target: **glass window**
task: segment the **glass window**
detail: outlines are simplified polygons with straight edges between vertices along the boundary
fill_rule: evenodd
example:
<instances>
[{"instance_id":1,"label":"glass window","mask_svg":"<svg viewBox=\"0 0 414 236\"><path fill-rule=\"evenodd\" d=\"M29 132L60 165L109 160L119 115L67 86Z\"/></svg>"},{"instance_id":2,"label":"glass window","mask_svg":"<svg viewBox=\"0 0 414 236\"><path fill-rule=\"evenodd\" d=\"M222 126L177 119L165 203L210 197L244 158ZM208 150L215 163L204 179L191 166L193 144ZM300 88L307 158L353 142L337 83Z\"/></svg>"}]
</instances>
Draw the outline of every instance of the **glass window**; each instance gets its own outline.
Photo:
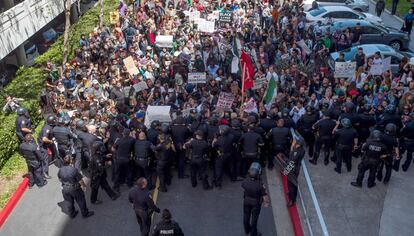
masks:
<instances>
[{"instance_id":1,"label":"glass window","mask_svg":"<svg viewBox=\"0 0 414 236\"><path fill-rule=\"evenodd\" d=\"M321 15L321 14L326 12L328 11L324 8L317 8L319 9L315 9L311 11L309 11L309 14L315 17Z\"/></svg>"}]
</instances>

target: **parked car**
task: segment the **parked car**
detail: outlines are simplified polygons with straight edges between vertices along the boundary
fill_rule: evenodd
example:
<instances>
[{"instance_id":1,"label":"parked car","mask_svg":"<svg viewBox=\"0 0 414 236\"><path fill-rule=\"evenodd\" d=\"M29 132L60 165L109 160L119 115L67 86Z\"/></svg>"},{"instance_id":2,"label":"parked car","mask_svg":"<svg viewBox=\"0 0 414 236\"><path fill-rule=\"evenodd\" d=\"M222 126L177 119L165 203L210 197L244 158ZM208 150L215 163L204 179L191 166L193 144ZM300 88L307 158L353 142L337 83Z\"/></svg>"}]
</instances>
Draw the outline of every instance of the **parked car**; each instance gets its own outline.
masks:
<instances>
[{"instance_id":1,"label":"parked car","mask_svg":"<svg viewBox=\"0 0 414 236\"><path fill-rule=\"evenodd\" d=\"M29 41L26 41L24 44L24 48L26 56L26 65L28 66L32 66L34 63L35 58L39 56L40 55L38 50L37 45Z\"/></svg>"},{"instance_id":2,"label":"parked car","mask_svg":"<svg viewBox=\"0 0 414 236\"><path fill-rule=\"evenodd\" d=\"M328 64L331 69L335 69L335 62L338 57L340 53L344 53L344 57L345 61L354 61L355 56L359 47L363 48L363 51L367 58L373 57L376 52L380 52L382 58L391 57L391 69L392 73L398 73L399 64L404 56L409 58L414 54L410 52L400 52L387 45L381 44L364 44L349 48L339 52L335 52L330 54L330 58L328 60Z\"/></svg>"},{"instance_id":3,"label":"parked car","mask_svg":"<svg viewBox=\"0 0 414 236\"><path fill-rule=\"evenodd\" d=\"M346 6L354 10L361 12L369 12L369 4L362 0L318 0L316 1L319 7L324 6ZM305 11L309 11L310 8L311 10L313 0L304 0L303 2L303 6Z\"/></svg>"},{"instance_id":4,"label":"parked car","mask_svg":"<svg viewBox=\"0 0 414 236\"><path fill-rule=\"evenodd\" d=\"M384 44L389 45L396 50L403 50L408 49L409 43L409 37L407 33L394 28L389 27L382 25L376 24L363 20L348 20L344 21L340 21L334 22L332 24L326 25L320 27L320 33L330 32L334 32L338 29L343 30L349 28L354 31L358 23L361 28L362 32L360 42L360 44Z\"/></svg>"},{"instance_id":5,"label":"parked car","mask_svg":"<svg viewBox=\"0 0 414 236\"><path fill-rule=\"evenodd\" d=\"M351 19L358 20L365 20L377 24L384 24L381 18L373 15L369 13L364 13L356 11L348 7L344 6L324 6L317 9L312 10L306 13L306 18L309 23L313 23L318 21L325 22L330 19L337 21L342 21Z\"/></svg>"}]
</instances>

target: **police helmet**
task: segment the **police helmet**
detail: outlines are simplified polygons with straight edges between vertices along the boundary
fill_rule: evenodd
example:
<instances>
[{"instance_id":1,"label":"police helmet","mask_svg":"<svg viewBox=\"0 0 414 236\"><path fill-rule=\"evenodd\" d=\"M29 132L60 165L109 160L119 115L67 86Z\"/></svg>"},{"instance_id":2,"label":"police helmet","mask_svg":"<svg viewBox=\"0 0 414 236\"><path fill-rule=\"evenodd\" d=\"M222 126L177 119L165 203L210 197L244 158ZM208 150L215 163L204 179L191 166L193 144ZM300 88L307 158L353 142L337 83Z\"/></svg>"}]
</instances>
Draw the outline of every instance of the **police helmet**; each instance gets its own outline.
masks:
<instances>
[{"instance_id":1,"label":"police helmet","mask_svg":"<svg viewBox=\"0 0 414 236\"><path fill-rule=\"evenodd\" d=\"M170 128L169 124L165 123L164 122L161 126L161 132L165 134L167 134L169 132Z\"/></svg>"},{"instance_id":2,"label":"police helmet","mask_svg":"<svg viewBox=\"0 0 414 236\"><path fill-rule=\"evenodd\" d=\"M382 137L382 135L381 131L377 130L373 130L371 136L372 139L378 141L380 141Z\"/></svg>"},{"instance_id":3,"label":"police helmet","mask_svg":"<svg viewBox=\"0 0 414 236\"><path fill-rule=\"evenodd\" d=\"M20 107L16 110L17 115L22 116L20 115L25 115L27 111L27 109Z\"/></svg>"},{"instance_id":4,"label":"police helmet","mask_svg":"<svg viewBox=\"0 0 414 236\"><path fill-rule=\"evenodd\" d=\"M330 104L326 102L322 104L322 109L328 109L330 105Z\"/></svg>"},{"instance_id":5,"label":"police helmet","mask_svg":"<svg viewBox=\"0 0 414 236\"><path fill-rule=\"evenodd\" d=\"M56 121L56 116L54 115L49 115L46 120L47 124L51 125L55 125Z\"/></svg>"},{"instance_id":6,"label":"police helmet","mask_svg":"<svg viewBox=\"0 0 414 236\"><path fill-rule=\"evenodd\" d=\"M305 110L306 108L306 112L310 113L313 112L313 107L308 105L309 106L306 106Z\"/></svg>"},{"instance_id":7,"label":"police helmet","mask_svg":"<svg viewBox=\"0 0 414 236\"><path fill-rule=\"evenodd\" d=\"M262 170L261 166L258 162L254 162L250 165L248 173L251 178L258 178L261 174Z\"/></svg>"},{"instance_id":8,"label":"police helmet","mask_svg":"<svg viewBox=\"0 0 414 236\"><path fill-rule=\"evenodd\" d=\"M76 123L76 128L79 129L84 129L86 124L85 123L83 120L78 120Z\"/></svg>"},{"instance_id":9,"label":"police helmet","mask_svg":"<svg viewBox=\"0 0 414 236\"><path fill-rule=\"evenodd\" d=\"M59 117L57 120L57 123L60 125L64 125L65 123L65 119L63 117Z\"/></svg>"},{"instance_id":10,"label":"police helmet","mask_svg":"<svg viewBox=\"0 0 414 236\"><path fill-rule=\"evenodd\" d=\"M370 104L365 104L364 107L364 111L367 112L371 111L372 107Z\"/></svg>"},{"instance_id":11,"label":"police helmet","mask_svg":"<svg viewBox=\"0 0 414 236\"><path fill-rule=\"evenodd\" d=\"M391 135L395 135L397 128L397 126L395 124L391 123L390 123L386 125L385 128L385 133Z\"/></svg>"},{"instance_id":12,"label":"police helmet","mask_svg":"<svg viewBox=\"0 0 414 236\"><path fill-rule=\"evenodd\" d=\"M344 105L344 107L348 110L346 111L350 111L354 108L354 104L351 102L346 102Z\"/></svg>"},{"instance_id":13,"label":"police helmet","mask_svg":"<svg viewBox=\"0 0 414 236\"><path fill-rule=\"evenodd\" d=\"M282 111L282 117L288 117L289 115L289 109L288 108L284 108Z\"/></svg>"},{"instance_id":14,"label":"police helmet","mask_svg":"<svg viewBox=\"0 0 414 236\"><path fill-rule=\"evenodd\" d=\"M241 123L238 119L235 119L231 120L231 127L236 128L237 128L241 127Z\"/></svg>"},{"instance_id":15,"label":"police helmet","mask_svg":"<svg viewBox=\"0 0 414 236\"><path fill-rule=\"evenodd\" d=\"M347 118L343 118L341 121L341 125L346 128L350 128L352 125L351 120Z\"/></svg>"},{"instance_id":16,"label":"police helmet","mask_svg":"<svg viewBox=\"0 0 414 236\"><path fill-rule=\"evenodd\" d=\"M385 110L386 113L393 114L395 113L396 109L394 105L388 105Z\"/></svg>"},{"instance_id":17,"label":"police helmet","mask_svg":"<svg viewBox=\"0 0 414 236\"><path fill-rule=\"evenodd\" d=\"M254 124L258 121L257 120L255 116L248 116L247 119L248 123L250 124Z\"/></svg>"},{"instance_id":18,"label":"police helmet","mask_svg":"<svg viewBox=\"0 0 414 236\"><path fill-rule=\"evenodd\" d=\"M151 122L151 128L155 129L157 127L161 125L160 121L156 120L155 120Z\"/></svg>"},{"instance_id":19,"label":"police helmet","mask_svg":"<svg viewBox=\"0 0 414 236\"><path fill-rule=\"evenodd\" d=\"M200 137L201 138L205 137L204 136L204 132L201 130L197 130L195 133L195 135Z\"/></svg>"},{"instance_id":20,"label":"police helmet","mask_svg":"<svg viewBox=\"0 0 414 236\"><path fill-rule=\"evenodd\" d=\"M219 133L222 135L226 135L229 131L229 126L225 125L220 125L219 128Z\"/></svg>"}]
</instances>

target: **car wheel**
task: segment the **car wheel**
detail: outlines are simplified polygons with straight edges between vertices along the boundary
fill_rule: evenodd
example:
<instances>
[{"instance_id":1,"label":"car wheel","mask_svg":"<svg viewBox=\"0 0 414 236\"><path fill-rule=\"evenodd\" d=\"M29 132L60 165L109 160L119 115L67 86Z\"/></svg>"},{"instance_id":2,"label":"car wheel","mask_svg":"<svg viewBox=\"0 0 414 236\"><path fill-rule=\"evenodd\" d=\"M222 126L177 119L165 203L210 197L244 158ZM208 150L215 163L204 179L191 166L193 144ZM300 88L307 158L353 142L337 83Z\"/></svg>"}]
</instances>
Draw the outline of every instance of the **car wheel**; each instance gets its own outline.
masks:
<instances>
[{"instance_id":1,"label":"car wheel","mask_svg":"<svg viewBox=\"0 0 414 236\"><path fill-rule=\"evenodd\" d=\"M397 51L399 51L401 48L402 47L401 42L400 42L396 40L395 40L391 42L390 41L390 46Z\"/></svg>"}]
</instances>

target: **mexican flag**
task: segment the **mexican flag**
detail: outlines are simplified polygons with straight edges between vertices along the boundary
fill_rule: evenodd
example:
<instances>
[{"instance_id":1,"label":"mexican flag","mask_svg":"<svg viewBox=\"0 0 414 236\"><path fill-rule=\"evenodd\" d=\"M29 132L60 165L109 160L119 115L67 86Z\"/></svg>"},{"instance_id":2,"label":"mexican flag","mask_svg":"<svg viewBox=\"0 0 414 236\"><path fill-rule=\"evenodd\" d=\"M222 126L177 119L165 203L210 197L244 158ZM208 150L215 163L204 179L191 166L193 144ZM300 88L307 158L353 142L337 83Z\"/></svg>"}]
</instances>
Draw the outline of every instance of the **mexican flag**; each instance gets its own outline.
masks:
<instances>
[{"instance_id":1,"label":"mexican flag","mask_svg":"<svg viewBox=\"0 0 414 236\"><path fill-rule=\"evenodd\" d=\"M263 101L266 106L264 107L269 110L271 105L274 101L276 97L277 93L277 87L276 80L274 76L272 76L268 83L267 89Z\"/></svg>"},{"instance_id":2,"label":"mexican flag","mask_svg":"<svg viewBox=\"0 0 414 236\"><path fill-rule=\"evenodd\" d=\"M233 42L233 47L232 49L233 57L231 65L231 73L241 75L240 60L240 56L241 46L240 41L238 38L234 37Z\"/></svg>"}]
</instances>

